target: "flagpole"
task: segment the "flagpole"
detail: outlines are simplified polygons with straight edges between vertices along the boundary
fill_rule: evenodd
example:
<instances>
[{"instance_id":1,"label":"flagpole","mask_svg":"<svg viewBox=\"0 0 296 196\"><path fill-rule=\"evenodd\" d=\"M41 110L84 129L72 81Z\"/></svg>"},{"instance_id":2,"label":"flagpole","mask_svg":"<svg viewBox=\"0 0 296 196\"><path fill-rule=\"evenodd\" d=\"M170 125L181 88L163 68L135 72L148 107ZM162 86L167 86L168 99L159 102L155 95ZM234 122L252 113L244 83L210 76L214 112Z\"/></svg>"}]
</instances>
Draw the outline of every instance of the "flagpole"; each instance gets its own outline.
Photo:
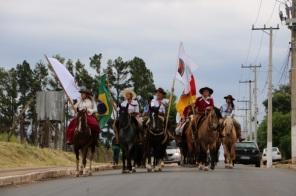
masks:
<instances>
[{"instance_id":1,"label":"flagpole","mask_svg":"<svg viewBox=\"0 0 296 196\"><path fill-rule=\"evenodd\" d=\"M69 101L74 112L75 114L76 112L76 110L73 102L70 97L67 93L64 87L58 77L56 78L59 80L64 91L68 100ZM46 59L47 60L49 65L52 69L52 70L55 74L57 77L57 73L55 71L48 58L46 55L44 55Z\"/></svg>"},{"instance_id":2,"label":"flagpole","mask_svg":"<svg viewBox=\"0 0 296 196\"><path fill-rule=\"evenodd\" d=\"M173 83L172 81L172 86L170 94L169 103L167 115L166 119L165 132L166 133L167 131L169 116L171 108L173 96L175 84L177 71L178 71L179 63L179 56L177 62L176 71L174 72ZM180 46L179 47L180 49Z\"/></svg>"}]
</instances>

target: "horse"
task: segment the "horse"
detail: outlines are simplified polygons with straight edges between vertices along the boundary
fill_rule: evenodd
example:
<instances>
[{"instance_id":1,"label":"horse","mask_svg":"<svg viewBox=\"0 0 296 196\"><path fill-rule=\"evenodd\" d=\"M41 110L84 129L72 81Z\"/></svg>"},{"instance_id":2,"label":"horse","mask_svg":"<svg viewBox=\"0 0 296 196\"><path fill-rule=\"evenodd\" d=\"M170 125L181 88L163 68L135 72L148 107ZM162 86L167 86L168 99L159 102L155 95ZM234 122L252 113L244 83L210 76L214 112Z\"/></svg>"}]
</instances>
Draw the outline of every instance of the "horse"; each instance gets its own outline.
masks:
<instances>
[{"instance_id":1,"label":"horse","mask_svg":"<svg viewBox=\"0 0 296 196\"><path fill-rule=\"evenodd\" d=\"M131 173L136 172L135 167L132 166L132 161L134 157L134 151L137 140L137 128L135 120L128 112L128 108L129 104L128 103L126 107L124 107L120 106L118 120L119 139L119 143L121 147L122 151L122 161L123 165L122 169L122 173L127 173L127 172Z\"/></svg>"},{"instance_id":2,"label":"horse","mask_svg":"<svg viewBox=\"0 0 296 196\"><path fill-rule=\"evenodd\" d=\"M194 133L195 127L195 123L191 118L190 121L186 122L186 124L184 127L184 129L181 140L183 161L183 164L187 164L194 165L196 164L196 159L198 151L197 144L195 138L196 137Z\"/></svg>"},{"instance_id":3,"label":"horse","mask_svg":"<svg viewBox=\"0 0 296 196\"><path fill-rule=\"evenodd\" d=\"M76 177L78 177L81 175L87 175L86 164L86 160L89 148L90 148L91 152L89 163L89 175L92 175L92 162L95 151L95 148L97 144L98 134L92 132L90 128L88 127L87 122L87 111L85 110L80 110L82 111L78 111L77 120L77 126L74 133L73 143L74 147L74 151L76 156ZM79 171L79 153L81 150L82 160L82 164Z\"/></svg>"},{"instance_id":4,"label":"horse","mask_svg":"<svg viewBox=\"0 0 296 196\"><path fill-rule=\"evenodd\" d=\"M147 155L148 162L146 167L148 172L154 171L156 172L160 172L161 170L161 160L165 157L167 144L169 139L169 136L165 129L165 118L159 114L159 107L152 107L150 113L150 117L147 123L147 137L146 135L147 140L146 157ZM153 163L151 166L151 159L153 155Z\"/></svg>"},{"instance_id":5,"label":"horse","mask_svg":"<svg viewBox=\"0 0 296 196\"><path fill-rule=\"evenodd\" d=\"M208 166L210 161L210 167L213 171L215 169L216 163L218 159L218 148L219 150L218 144L219 134L218 130L219 126L219 117L216 112L218 112L214 109L205 112L205 116L201 118L204 118L202 119L196 118L195 122L199 125L198 126L195 132L196 138L196 142L198 145L198 157L199 169L202 170L208 171Z\"/></svg>"},{"instance_id":6,"label":"horse","mask_svg":"<svg viewBox=\"0 0 296 196\"><path fill-rule=\"evenodd\" d=\"M236 131L235 128L233 120L231 117L226 117L223 123L223 128L222 132L223 140L222 138L224 150L225 164L225 168L227 168L232 169L233 167L234 161L236 157L235 146L237 139Z\"/></svg>"}]
</instances>

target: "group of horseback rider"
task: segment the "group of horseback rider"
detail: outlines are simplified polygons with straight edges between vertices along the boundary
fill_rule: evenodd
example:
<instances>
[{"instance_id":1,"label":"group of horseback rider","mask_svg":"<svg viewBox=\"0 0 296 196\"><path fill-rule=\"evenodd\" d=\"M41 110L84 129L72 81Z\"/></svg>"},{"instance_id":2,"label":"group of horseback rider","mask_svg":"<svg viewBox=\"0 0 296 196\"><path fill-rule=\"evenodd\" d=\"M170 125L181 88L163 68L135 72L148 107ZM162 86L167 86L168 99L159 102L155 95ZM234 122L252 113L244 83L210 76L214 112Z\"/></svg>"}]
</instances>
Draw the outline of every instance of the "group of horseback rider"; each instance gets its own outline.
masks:
<instances>
[{"instance_id":1,"label":"group of horseback rider","mask_svg":"<svg viewBox=\"0 0 296 196\"><path fill-rule=\"evenodd\" d=\"M147 105L144 109L144 117L141 115L138 101L136 99L136 94L132 89L126 88L121 93L122 97L124 97L124 101L119 106L128 108L128 112L133 118L133 119L140 133L143 125L145 121L147 114L149 114L152 109L157 109L159 115L164 117L166 113L166 109L169 104L169 100L165 98L166 92L161 88L156 89L153 97L149 100ZM213 91L210 87L205 87L198 90L201 96L197 98L194 104L190 105L185 108L183 113L183 117L178 125L176 129L176 135L182 134L182 127L184 127L184 124L190 120L190 116L194 114L199 118L202 119L201 117L207 112L215 109L214 102L212 97ZM92 95L92 92L88 89L83 86L80 90L81 97L74 106L75 110L80 111L85 111L87 115L87 123L92 133L98 135L100 131L100 127L94 113L100 112L97 104ZM235 99L230 95L224 97L226 103L221 106L219 111L223 118L230 117L234 117L234 113L235 107L234 103L233 103ZM68 144L72 144L75 131L77 124L77 119L75 116L71 121L68 127L66 137ZM241 131L239 123L234 119L234 125L236 129L237 135L239 140L242 141L241 135Z\"/></svg>"}]
</instances>

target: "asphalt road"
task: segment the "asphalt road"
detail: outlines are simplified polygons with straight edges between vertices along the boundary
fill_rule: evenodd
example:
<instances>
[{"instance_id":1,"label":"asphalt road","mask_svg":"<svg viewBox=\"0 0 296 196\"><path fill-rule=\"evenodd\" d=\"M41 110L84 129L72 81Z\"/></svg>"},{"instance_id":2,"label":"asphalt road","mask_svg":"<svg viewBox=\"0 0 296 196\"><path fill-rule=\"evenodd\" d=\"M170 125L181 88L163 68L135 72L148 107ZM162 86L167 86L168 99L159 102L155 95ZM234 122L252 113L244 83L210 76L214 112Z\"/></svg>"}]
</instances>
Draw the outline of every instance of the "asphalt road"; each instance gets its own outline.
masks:
<instances>
[{"instance_id":1,"label":"asphalt road","mask_svg":"<svg viewBox=\"0 0 296 196\"><path fill-rule=\"evenodd\" d=\"M199 171L195 168L183 168L179 167L173 168L164 168L163 172L159 173L146 173L145 170L139 170L134 174L121 174L119 170L96 173L93 176L76 178L72 177L52 180L25 185L15 186L0 188L0 196L118 196L116 195L125 196L246 196L296 196L296 171L284 169L266 169L243 166L237 166L234 170L229 170L219 167L214 171L205 172Z\"/></svg>"}]
</instances>

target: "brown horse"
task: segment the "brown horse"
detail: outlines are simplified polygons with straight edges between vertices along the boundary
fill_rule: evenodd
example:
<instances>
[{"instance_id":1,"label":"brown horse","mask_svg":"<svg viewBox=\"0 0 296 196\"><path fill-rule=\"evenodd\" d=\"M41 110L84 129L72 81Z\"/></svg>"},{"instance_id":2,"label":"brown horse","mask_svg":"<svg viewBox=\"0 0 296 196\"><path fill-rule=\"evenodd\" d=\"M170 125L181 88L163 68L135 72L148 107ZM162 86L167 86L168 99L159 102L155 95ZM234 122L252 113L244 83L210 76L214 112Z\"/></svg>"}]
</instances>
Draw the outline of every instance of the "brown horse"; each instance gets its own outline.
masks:
<instances>
[{"instance_id":1,"label":"brown horse","mask_svg":"<svg viewBox=\"0 0 296 196\"><path fill-rule=\"evenodd\" d=\"M184 131L182 135L182 139L184 147L184 160L185 164L195 165L198 152L197 140L196 139L197 136L195 135L196 125L195 117L189 121L184 128Z\"/></svg>"},{"instance_id":2,"label":"brown horse","mask_svg":"<svg viewBox=\"0 0 296 196\"><path fill-rule=\"evenodd\" d=\"M235 148L235 144L237 140L237 137L235 128L233 120L231 117L226 117L223 123L223 129L222 133L223 139L224 155L225 159L225 168L233 168L233 161L235 160L236 156Z\"/></svg>"},{"instance_id":3,"label":"brown horse","mask_svg":"<svg viewBox=\"0 0 296 196\"><path fill-rule=\"evenodd\" d=\"M78 111L77 120L77 127L75 130L73 142L74 146L74 150L76 157L76 177L79 177L79 175L87 175L86 164L86 160L89 148L91 149L91 153L89 165L89 170L88 174L92 176L92 163L93 155L94 155L98 137L97 134L93 133L90 129L87 124L87 114L86 110L80 110L82 111ZM81 150L82 158L82 164L79 171L79 153Z\"/></svg>"},{"instance_id":4,"label":"brown horse","mask_svg":"<svg viewBox=\"0 0 296 196\"><path fill-rule=\"evenodd\" d=\"M203 170L208 171L208 166L210 161L211 165L210 169L214 170L218 158L218 152L219 146L218 148L219 134L218 130L219 126L219 115L215 112L218 112L215 110L205 111L205 115L203 119L200 123L198 128L196 130L195 135L197 135L196 139L196 143L197 143L199 148L198 151L199 151L198 156L198 161L200 170Z\"/></svg>"}]
</instances>

